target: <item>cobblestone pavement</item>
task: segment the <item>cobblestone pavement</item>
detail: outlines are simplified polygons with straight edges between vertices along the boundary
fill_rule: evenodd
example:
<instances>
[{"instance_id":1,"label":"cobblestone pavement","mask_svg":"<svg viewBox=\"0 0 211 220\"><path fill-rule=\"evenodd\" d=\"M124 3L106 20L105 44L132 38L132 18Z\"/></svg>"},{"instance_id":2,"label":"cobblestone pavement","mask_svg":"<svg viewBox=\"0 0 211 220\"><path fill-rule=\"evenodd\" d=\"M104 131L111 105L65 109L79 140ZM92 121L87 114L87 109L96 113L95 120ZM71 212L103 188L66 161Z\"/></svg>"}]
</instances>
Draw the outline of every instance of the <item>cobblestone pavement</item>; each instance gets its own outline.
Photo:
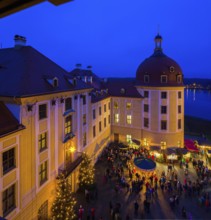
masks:
<instances>
[{"instance_id":1,"label":"cobblestone pavement","mask_svg":"<svg viewBox=\"0 0 211 220\"><path fill-rule=\"evenodd\" d=\"M198 198L197 196L190 197L187 195L183 195L180 197L179 204L172 208L171 208L169 203L169 199L171 195L167 192L163 192L158 186L158 196L151 200L150 211L149 213L144 212L143 203L145 197L144 193L145 191L145 187L141 190L139 194L127 192L126 188L122 188L118 194L114 191L115 177L109 182L105 183L103 180L103 175L107 167L107 161L100 161L95 165L96 173L96 180L98 188L98 198L89 202L86 202L84 193L76 193L77 205L77 210L81 204L84 210L83 220L86 220L88 211L92 208L95 208L96 212L95 213L95 220L99 220L101 216L103 220L112 220L112 219L109 213L109 200L114 204L118 201L121 205L120 214L121 212L121 220L125 220L128 214L130 220L141 219L182 219L182 207L184 206L186 210L187 214L187 219L201 219L205 220L211 219L211 208L207 209L199 205ZM178 175L178 179L183 183L184 177L184 170L177 165L174 168ZM156 171L158 175L163 171L167 171L167 165L165 164L157 163ZM190 163L189 174L189 178L192 180L196 179L196 173L191 164ZM138 215L134 217L134 202L137 201L139 205ZM125 170L124 172L127 180L129 181L128 172ZM211 193L211 185L205 189L205 190Z\"/></svg>"}]
</instances>

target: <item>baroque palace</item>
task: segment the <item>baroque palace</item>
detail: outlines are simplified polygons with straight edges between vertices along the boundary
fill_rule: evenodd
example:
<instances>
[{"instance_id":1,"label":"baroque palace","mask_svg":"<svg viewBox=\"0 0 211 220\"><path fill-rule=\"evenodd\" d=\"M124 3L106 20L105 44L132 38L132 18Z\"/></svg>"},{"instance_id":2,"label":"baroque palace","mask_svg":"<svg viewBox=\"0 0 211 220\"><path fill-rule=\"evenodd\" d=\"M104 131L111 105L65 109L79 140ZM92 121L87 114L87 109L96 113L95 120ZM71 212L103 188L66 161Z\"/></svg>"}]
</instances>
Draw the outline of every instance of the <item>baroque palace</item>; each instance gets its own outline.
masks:
<instances>
[{"instance_id":1,"label":"baroque palace","mask_svg":"<svg viewBox=\"0 0 211 220\"><path fill-rule=\"evenodd\" d=\"M143 146L157 145L166 148L174 146L182 147L184 143L184 93L183 76L180 66L173 60L164 54L162 50L162 37L158 34L155 38L155 46L154 53L140 64L134 78L110 78L102 79L93 73L90 65L85 70L78 64L74 70L68 72L46 57L31 46L26 46L26 38L15 34L15 44L13 48L0 49L0 162L1 166L0 177L0 215L8 219L37 219L37 216L50 214L50 210L55 194L55 180L59 172L63 172L71 183L73 192L77 190L78 178L78 169L82 159L82 152L86 152L92 159L94 163L104 148L112 141L133 143Z\"/></svg>"}]
</instances>

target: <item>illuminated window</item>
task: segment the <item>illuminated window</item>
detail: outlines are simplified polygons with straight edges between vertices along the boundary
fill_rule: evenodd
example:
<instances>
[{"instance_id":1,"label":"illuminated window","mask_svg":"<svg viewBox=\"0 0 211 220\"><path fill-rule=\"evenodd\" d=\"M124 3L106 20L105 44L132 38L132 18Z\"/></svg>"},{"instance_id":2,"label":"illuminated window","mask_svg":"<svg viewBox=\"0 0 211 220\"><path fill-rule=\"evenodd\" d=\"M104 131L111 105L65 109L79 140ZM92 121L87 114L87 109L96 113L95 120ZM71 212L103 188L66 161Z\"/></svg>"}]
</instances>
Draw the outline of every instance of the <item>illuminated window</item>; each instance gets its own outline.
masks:
<instances>
[{"instance_id":1,"label":"illuminated window","mask_svg":"<svg viewBox=\"0 0 211 220\"><path fill-rule=\"evenodd\" d=\"M118 103L116 102L114 102L114 108L117 109L118 109Z\"/></svg>"},{"instance_id":2,"label":"illuminated window","mask_svg":"<svg viewBox=\"0 0 211 220\"><path fill-rule=\"evenodd\" d=\"M103 131L102 130L102 124L100 120L99 125L99 132Z\"/></svg>"},{"instance_id":3,"label":"illuminated window","mask_svg":"<svg viewBox=\"0 0 211 220\"><path fill-rule=\"evenodd\" d=\"M47 132L45 132L41 134L40 133L38 142L39 144L39 151L41 152L46 149L47 149Z\"/></svg>"},{"instance_id":4,"label":"illuminated window","mask_svg":"<svg viewBox=\"0 0 211 220\"><path fill-rule=\"evenodd\" d=\"M114 122L117 123L119 122L119 114L115 114L114 117Z\"/></svg>"},{"instance_id":5,"label":"illuminated window","mask_svg":"<svg viewBox=\"0 0 211 220\"><path fill-rule=\"evenodd\" d=\"M10 171L16 167L15 164L15 148L13 148L4 152L3 153L2 157L3 173L4 174L8 173Z\"/></svg>"},{"instance_id":6,"label":"illuminated window","mask_svg":"<svg viewBox=\"0 0 211 220\"><path fill-rule=\"evenodd\" d=\"M147 83L149 82L149 75L144 75L144 82Z\"/></svg>"},{"instance_id":7,"label":"illuminated window","mask_svg":"<svg viewBox=\"0 0 211 220\"><path fill-rule=\"evenodd\" d=\"M105 113L107 109L106 108L106 104L104 104L104 111Z\"/></svg>"},{"instance_id":8,"label":"illuminated window","mask_svg":"<svg viewBox=\"0 0 211 220\"><path fill-rule=\"evenodd\" d=\"M102 114L101 107L100 105L99 110L99 115L101 115Z\"/></svg>"},{"instance_id":9,"label":"illuminated window","mask_svg":"<svg viewBox=\"0 0 211 220\"><path fill-rule=\"evenodd\" d=\"M167 121L165 120L161 120L161 130L167 130Z\"/></svg>"},{"instance_id":10,"label":"illuminated window","mask_svg":"<svg viewBox=\"0 0 211 220\"><path fill-rule=\"evenodd\" d=\"M167 76L165 75L161 75L161 83L167 83Z\"/></svg>"},{"instance_id":11,"label":"illuminated window","mask_svg":"<svg viewBox=\"0 0 211 220\"><path fill-rule=\"evenodd\" d=\"M167 114L167 106L161 106L161 114Z\"/></svg>"},{"instance_id":12,"label":"illuminated window","mask_svg":"<svg viewBox=\"0 0 211 220\"><path fill-rule=\"evenodd\" d=\"M128 143L132 143L132 136L130 135L126 135L126 142Z\"/></svg>"},{"instance_id":13,"label":"illuminated window","mask_svg":"<svg viewBox=\"0 0 211 220\"><path fill-rule=\"evenodd\" d=\"M167 92L161 92L161 99L167 99Z\"/></svg>"},{"instance_id":14,"label":"illuminated window","mask_svg":"<svg viewBox=\"0 0 211 220\"><path fill-rule=\"evenodd\" d=\"M47 167L48 165L46 160L45 162L40 165L39 168L39 178L40 186L47 181L48 177Z\"/></svg>"},{"instance_id":15,"label":"illuminated window","mask_svg":"<svg viewBox=\"0 0 211 220\"><path fill-rule=\"evenodd\" d=\"M181 113L182 112L181 107L181 105L178 105L178 113Z\"/></svg>"},{"instance_id":16,"label":"illuminated window","mask_svg":"<svg viewBox=\"0 0 211 220\"><path fill-rule=\"evenodd\" d=\"M86 114L83 114L83 125L86 125Z\"/></svg>"},{"instance_id":17,"label":"illuminated window","mask_svg":"<svg viewBox=\"0 0 211 220\"><path fill-rule=\"evenodd\" d=\"M104 118L104 129L106 126L106 118Z\"/></svg>"},{"instance_id":18,"label":"illuminated window","mask_svg":"<svg viewBox=\"0 0 211 220\"><path fill-rule=\"evenodd\" d=\"M3 216L6 216L12 211L16 208L16 203L15 188L15 184L14 184L8 188L7 189L3 191L2 196L2 206Z\"/></svg>"},{"instance_id":19,"label":"illuminated window","mask_svg":"<svg viewBox=\"0 0 211 220\"><path fill-rule=\"evenodd\" d=\"M66 99L65 100L65 111L72 109L72 98L68 98Z\"/></svg>"},{"instance_id":20,"label":"illuminated window","mask_svg":"<svg viewBox=\"0 0 211 220\"><path fill-rule=\"evenodd\" d=\"M181 129L182 126L181 123L182 125L181 121L182 123L181 119L178 119L178 129Z\"/></svg>"},{"instance_id":21,"label":"illuminated window","mask_svg":"<svg viewBox=\"0 0 211 220\"><path fill-rule=\"evenodd\" d=\"M43 104L39 105L39 120L46 118L47 118L47 104Z\"/></svg>"},{"instance_id":22,"label":"illuminated window","mask_svg":"<svg viewBox=\"0 0 211 220\"><path fill-rule=\"evenodd\" d=\"M162 150L166 149L166 142L162 141L161 144L161 148Z\"/></svg>"},{"instance_id":23,"label":"illuminated window","mask_svg":"<svg viewBox=\"0 0 211 220\"><path fill-rule=\"evenodd\" d=\"M178 99L181 99L182 97L182 92L180 90L178 93Z\"/></svg>"},{"instance_id":24,"label":"illuminated window","mask_svg":"<svg viewBox=\"0 0 211 220\"><path fill-rule=\"evenodd\" d=\"M83 141L82 139L83 143L83 147L87 146L86 145L86 131L83 135Z\"/></svg>"},{"instance_id":25,"label":"illuminated window","mask_svg":"<svg viewBox=\"0 0 211 220\"><path fill-rule=\"evenodd\" d=\"M144 104L144 112L149 112L149 105L148 104Z\"/></svg>"},{"instance_id":26,"label":"illuminated window","mask_svg":"<svg viewBox=\"0 0 211 220\"><path fill-rule=\"evenodd\" d=\"M178 141L178 147L181 147L181 141Z\"/></svg>"},{"instance_id":27,"label":"illuminated window","mask_svg":"<svg viewBox=\"0 0 211 220\"><path fill-rule=\"evenodd\" d=\"M149 91L144 91L144 98L148 98L149 96Z\"/></svg>"},{"instance_id":28,"label":"illuminated window","mask_svg":"<svg viewBox=\"0 0 211 220\"><path fill-rule=\"evenodd\" d=\"M144 127L147 128L149 127L149 118L144 118Z\"/></svg>"},{"instance_id":29,"label":"illuminated window","mask_svg":"<svg viewBox=\"0 0 211 220\"><path fill-rule=\"evenodd\" d=\"M131 102L127 102L126 104L126 108L129 109L131 109Z\"/></svg>"},{"instance_id":30,"label":"illuminated window","mask_svg":"<svg viewBox=\"0 0 211 220\"><path fill-rule=\"evenodd\" d=\"M131 115L127 115L127 124L131 124L132 122L132 116Z\"/></svg>"},{"instance_id":31,"label":"illuminated window","mask_svg":"<svg viewBox=\"0 0 211 220\"><path fill-rule=\"evenodd\" d=\"M93 126L93 139L96 135L96 126Z\"/></svg>"},{"instance_id":32,"label":"illuminated window","mask_svg":"<svg viewBox=\"0 0 211 220\"><path fill-rule=\"evenodd\" d=\"M65 135L71 133L72 131L72 115L71 115L65 118Z\"/></svg>"}]
</instances>

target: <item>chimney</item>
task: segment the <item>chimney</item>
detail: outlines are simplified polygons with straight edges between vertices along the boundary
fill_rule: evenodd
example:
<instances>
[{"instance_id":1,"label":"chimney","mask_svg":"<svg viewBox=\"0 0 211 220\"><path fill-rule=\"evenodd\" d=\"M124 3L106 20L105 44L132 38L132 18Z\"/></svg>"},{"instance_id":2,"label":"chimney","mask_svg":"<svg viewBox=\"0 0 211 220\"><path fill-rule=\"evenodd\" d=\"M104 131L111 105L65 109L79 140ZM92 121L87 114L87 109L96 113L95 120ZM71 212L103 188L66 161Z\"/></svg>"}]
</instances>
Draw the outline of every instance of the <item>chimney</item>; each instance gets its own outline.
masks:
<instances>
[{"instance_id":1,"label":"chimney","mask_svg":"<svg viewBox=\"0 0 211 220\"><path fill-rule=\"evenodd\" d=\"M88 64L87 69L91 70L93 68L91 67L93 66L89 65Z\"/></svg>"},{"instance_id":2,"label":"chimney","mask_svg":"<svg viewBox=\"0 0 211 220\"><path fill-rule=\"evenodd\" d=\"M22 36L18 35L15 35L14 38L15 44L15 48L17 48L17 49L22 47L26 45L26 38Z\"/></svg>"}]
</instances>

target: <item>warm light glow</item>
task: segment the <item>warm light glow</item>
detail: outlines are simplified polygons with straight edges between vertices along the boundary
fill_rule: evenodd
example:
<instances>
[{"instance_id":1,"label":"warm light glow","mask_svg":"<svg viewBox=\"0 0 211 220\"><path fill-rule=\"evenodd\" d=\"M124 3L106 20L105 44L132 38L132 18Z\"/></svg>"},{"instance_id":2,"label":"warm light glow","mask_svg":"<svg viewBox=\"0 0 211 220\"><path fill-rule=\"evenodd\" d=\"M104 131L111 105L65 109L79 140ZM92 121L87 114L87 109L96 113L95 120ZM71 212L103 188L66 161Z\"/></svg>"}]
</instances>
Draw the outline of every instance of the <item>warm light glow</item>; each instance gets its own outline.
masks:
<instances>
[{"instance_id":1,"label":"warm light glow","mask_svg":"<svg viewBox=\"0 0 211 220\"><path fill-rule=\"evenodd\" d=\"M69 150L70 150L71 153L75 152L75 150L76 150L74 146L71 146Z\"/></svg>"}]
</instances>

